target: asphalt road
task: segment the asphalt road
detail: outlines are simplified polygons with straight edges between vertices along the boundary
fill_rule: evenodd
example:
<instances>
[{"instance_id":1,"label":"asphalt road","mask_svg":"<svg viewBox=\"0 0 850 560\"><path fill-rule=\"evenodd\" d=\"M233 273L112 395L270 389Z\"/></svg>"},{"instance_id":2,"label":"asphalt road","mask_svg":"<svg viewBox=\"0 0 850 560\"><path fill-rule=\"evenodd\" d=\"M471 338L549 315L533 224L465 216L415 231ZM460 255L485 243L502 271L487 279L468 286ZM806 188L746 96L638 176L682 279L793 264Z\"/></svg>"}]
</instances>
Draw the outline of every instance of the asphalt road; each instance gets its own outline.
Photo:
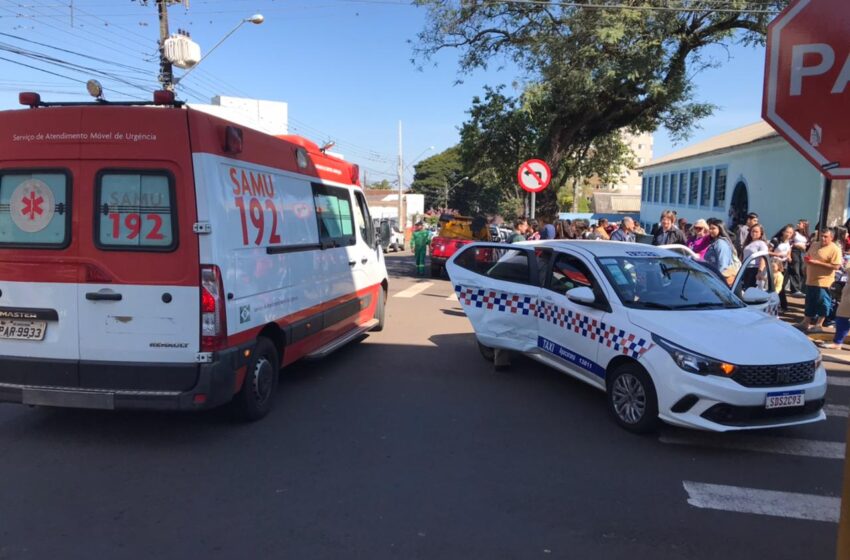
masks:
<instances>
[{"instance_id":1,"label":"asphalt road","mask_svg":"<svg viewBox=\"0 0 850 560\"><path fill-rule=\"evenodd\" d=\"M319 362L299 364L283 371L274 412L258 424L238 424L222 411L199 414L126 413L0 406L0 558L283 558L294 559L471 558L672 559L833 558L837 525L833 522L701 508L688 503L689 490L707 484L743 490L747 503L759 501L758 490L770 490L780 512L812 501L829 515L840 490L850 385L831 385L828 396L834 414L821 425L721 437L668 428L649 436L635 436L620 429L608 418L603 393L527 359L516 359L510 370L497 372L479 356L470 327L446 280L424 279L414 290L410 254L388 256L392 276L386 329ZM833 377L850 381L850 372L832 369Z\"/></svg>"}]
</instances>

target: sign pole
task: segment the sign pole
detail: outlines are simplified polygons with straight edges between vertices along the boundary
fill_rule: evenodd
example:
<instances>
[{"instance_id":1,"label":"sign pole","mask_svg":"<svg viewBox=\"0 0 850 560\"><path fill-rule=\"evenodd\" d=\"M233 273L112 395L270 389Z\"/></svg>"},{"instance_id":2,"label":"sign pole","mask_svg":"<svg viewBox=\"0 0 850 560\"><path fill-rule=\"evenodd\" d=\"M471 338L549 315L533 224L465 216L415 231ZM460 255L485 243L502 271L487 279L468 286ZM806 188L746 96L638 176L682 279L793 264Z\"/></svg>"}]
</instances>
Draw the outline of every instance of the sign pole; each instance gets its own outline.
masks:
<instances>
[{"instance_id":1,"label":"sign pole","mask_svg":"<svg viewBox=\"0 0 850 560\"><path fill-rule=\"evenodd\" d=\"M536 215L536 192L532 192L531 195L531 202L530 219L534 219Z\"/></svg>"},{"instance_id":2,"label":"sign pole","mask_svg":"<svg viewBox=\"0 0 850 560\"><path fill-rule=\"evenodd\" d=\"M822 198L822 204L818 224L821 229L827 227L828 227L828 218L831 195L832 187L832 179L826 178L824 182Z\"/></svg>"}]
</instances>

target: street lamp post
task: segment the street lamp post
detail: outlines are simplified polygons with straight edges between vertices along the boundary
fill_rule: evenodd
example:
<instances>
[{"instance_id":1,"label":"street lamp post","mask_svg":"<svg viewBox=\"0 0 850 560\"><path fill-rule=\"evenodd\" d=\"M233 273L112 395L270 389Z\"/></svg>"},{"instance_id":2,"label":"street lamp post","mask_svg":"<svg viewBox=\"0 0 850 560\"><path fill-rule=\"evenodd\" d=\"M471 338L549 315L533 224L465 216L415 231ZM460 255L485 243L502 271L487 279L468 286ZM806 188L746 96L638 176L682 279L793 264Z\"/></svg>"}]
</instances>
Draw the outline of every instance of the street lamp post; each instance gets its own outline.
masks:
<instances>
[{"instance_id":1,"label":"street lamp post","mask_svg":"<svg viewBox=\"0 0 850 560\"><path fill-rule=\"evenodd\" d=\"M261 14L257 13L247 18L242 19L237 25L220 40L205 54L201 57L199 61L181 76L174 79L173 83L176 85L181 82L195 69L219 46L234 33L245 23L249 22L256 25L263 24L265 17Z\"/></svg>"}]
</instances>

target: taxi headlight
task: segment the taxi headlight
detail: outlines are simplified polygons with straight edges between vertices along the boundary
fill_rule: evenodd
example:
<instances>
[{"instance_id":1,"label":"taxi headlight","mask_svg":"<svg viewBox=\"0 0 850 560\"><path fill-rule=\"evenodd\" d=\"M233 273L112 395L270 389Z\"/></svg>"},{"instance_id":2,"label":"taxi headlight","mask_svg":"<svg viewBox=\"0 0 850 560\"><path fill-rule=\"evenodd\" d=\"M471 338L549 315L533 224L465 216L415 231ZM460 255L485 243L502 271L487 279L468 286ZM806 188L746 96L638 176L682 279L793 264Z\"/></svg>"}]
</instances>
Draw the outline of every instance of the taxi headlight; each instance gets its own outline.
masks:
<instances>
[{"instance_id":1,"label":"taxi headlight","mask_svg":"<svg viewBox=\"0 0 850 560\"><path fill-rule=\"evenodd\" d=\"M693 373L701 375L716 375L724 377L731 377L735 372L737 368L735 365L718 360L713 359L686 349L679 346L654 334L652 336L654 342L667 351L679 367L684 370Z\"/></svg>"}]
</instances>

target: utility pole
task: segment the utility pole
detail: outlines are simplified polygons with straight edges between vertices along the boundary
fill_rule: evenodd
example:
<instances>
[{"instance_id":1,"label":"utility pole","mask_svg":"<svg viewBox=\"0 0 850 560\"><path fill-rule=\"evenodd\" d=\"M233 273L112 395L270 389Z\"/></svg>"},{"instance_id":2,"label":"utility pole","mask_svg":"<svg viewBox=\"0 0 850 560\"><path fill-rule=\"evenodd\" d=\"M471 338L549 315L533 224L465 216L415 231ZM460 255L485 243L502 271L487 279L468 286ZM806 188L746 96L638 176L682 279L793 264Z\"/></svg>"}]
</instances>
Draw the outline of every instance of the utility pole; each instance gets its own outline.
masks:
<instances>
[{"instance_id":1,"label":"utility pole","mask_svg":"<svg viewBox=\"0 0 850 560\"><path fill-rule=\"evenodd\" d=\"M403 158L402 135L402 122L399 120L398 127L398 147L399 151L398 156L398 224L399 228L403 233L405 230L405 221L403 214Z\"/></svg>"},{"instance_id":2,"label":"utility pole","mask_svg":"<svg viewBox=\"0 0 850 560\"><path fill-rule=\"evenodd\" d=\"M156 0L158 12L160 32L159 50L160 58L160 71L159 80L165 90L173 91L174 85L172 63L166 58L165 49L165 42L169 35L167 5L172 0Z\"/></svg>"}]
</instances>

